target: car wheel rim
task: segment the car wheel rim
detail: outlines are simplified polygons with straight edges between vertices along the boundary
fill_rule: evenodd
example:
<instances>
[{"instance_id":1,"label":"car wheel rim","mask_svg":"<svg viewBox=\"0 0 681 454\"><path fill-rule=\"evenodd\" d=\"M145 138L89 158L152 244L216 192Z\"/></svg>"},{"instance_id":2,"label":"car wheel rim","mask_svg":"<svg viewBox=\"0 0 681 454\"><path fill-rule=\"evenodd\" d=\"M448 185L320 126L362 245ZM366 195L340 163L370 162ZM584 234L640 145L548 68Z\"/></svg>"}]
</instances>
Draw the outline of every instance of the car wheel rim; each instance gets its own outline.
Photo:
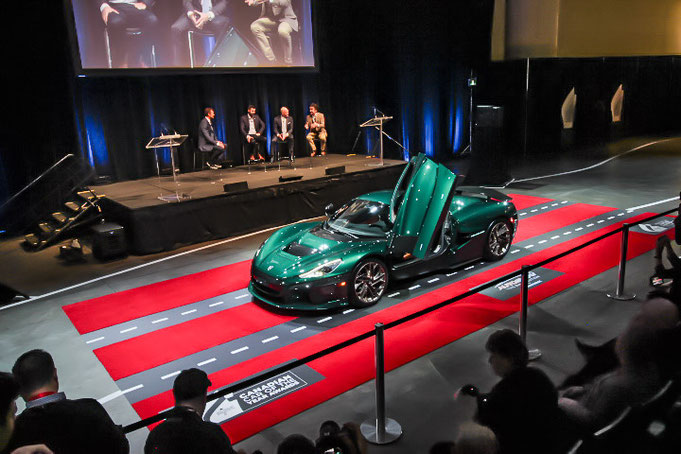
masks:
<instances>
[{"instance_id":1,"label":"car wheel rim","mask_svg":"<svg viewBox=\"0 0 681 454\"><path fill-rule=\"evenodd\" d=\"M498 257L503 256L507 251L511 242L511 233L509 228L505 222L498 222L491 229L489 237L489 249L492 254Z\"/></svg>"},{"instance_id":2,"label":"car wheel rim","mask_svg":"<svg viewBox=\"0 0 681 454\"><path fill-rule=\"evenodd\" d=\"M371 261L363 264L357 271L354 283L354 291L359 301L365 304L370 304L379 300L385 290L387 281L387 276L385 268L379 263Z\"/></svg>"}]
</instances>

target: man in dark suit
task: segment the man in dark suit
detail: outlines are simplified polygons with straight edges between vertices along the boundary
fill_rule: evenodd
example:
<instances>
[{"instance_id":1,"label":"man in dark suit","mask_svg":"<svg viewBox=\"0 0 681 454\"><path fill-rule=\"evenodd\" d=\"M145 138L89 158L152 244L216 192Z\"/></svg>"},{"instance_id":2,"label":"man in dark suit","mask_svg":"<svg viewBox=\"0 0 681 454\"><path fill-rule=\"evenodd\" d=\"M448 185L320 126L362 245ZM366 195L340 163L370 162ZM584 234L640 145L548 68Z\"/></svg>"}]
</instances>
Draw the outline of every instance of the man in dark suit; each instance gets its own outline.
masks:
<instances>
[{"instance_id":1,"label":"man in dark suit","mask_svg":"<svg viewBox=\"0 0 681 454\"><path fill-rule=\"evenodd\" d=\"M150 10L156 0L110 0L106 1L96 0L100 10L102 19L108 31L108 35L112 41L110 45L111 51L112 67L149 66L149 62L137 61L131 57L141 58L140 48L134 49L132 40L124 36L127 28L140 28L142 32L142 48L151 46L154 40L158 24L158 17Z\"/></svg>"},{"instance_id":2,"label":"man in dark suit","mask_svg":"<svg viewBox=\"0 0 681 454\"><path fill-rule=\"evenodd\" d=\"M257 160L264 161L264 144L266 143L266 139L263 133L265 129L265 124L262 120L256 113L256 109L254 105L249 105L246 115L243 115L240 119L240 129L242 136L244 145L250 153L249 161L255 161L257 156Z\"/></svg>"},{"instance_id":3,"label":"man in dark suit","mask_svg":"<svg viewBox=\"0 0 681 454\"><path fill-rule=\"evenodd\" d=\"M56 453L85 454L97 453L128 454L129 444L120 427L115 425L101 404L90 398L73 400L67 399L64 393L59 391L59 382L56 369L51 355L43 350L32 350L20 356L14 364L12 372L20 387L20 394L26 402L26 408L16 419L14 432L10 441L8 452L21 446L43 443Z\"/></svg>"},{"instance_id":4,"label":"man in dark suit","mask_svg":"<svg viewBox=\"0 0 681 454\"><path fill-rule=\"evenodd\" d=\"M175 22L171 27L171 31L173 39L174 61L175 66L189 66L189 62L187 58L188 44L187 34L188 30L203 31L214 35L218 43L228 28L230 21L226 13L228 2L227 0L183 0L183 6L184 12Z\"/></svg>"},{"instance_id":5,"label":"man in dark suit","mask_svg":"<svg viewBox=\"0 0 681 454\"><path fill-rule=\"evenodd\" d=\"M198 133L198 147L201 152L212 152L207 164L212 169L216 170L220 168L220 165L216 163L218 158L226 149L226 144L221 141L217 140L213 123L215 116L214 108L208 107L204 109L204 118L200 121Z\"/></svg>"},{"instance_id":6,"label":"man in dark suit","mask_svg":"<svg viewBox=\"0 0 681 454\"><path fill-rule=\"evenodd\" d=\"M251 24L251 30L261 51L266 59L268 64L275 64L276 58L271 46L268 34L274 35L279 38L283 49L283 60L285 65L292 65L292 43L291 34L298 31L298 21L291 5L291 0L244 0L248 6L253 6L262 5L260 17Z\"/></svg>"},{"instance_id":7,"label":"man in dark suit","mask_svg":"<svg viewBox=\"0 0 681 454\"><path fill-rule=\"evenodd\" d=\"M198 453L236 454L227 435L218 424L204 421L202 417L205 410L207 399L207 388L212 385L205 372L199 369L193 368L181 372L175 380L173 387L173 395L175 399L175 406L166 420L151 431L147 439L144 450L144 454L175 454ZM238 454L245 454L243 450Z\"/></svg>"},{"instance_id":8,"label":"man in dark suit","mask_svg":"<svg viewBox=\"0 0 681 454\"><path fill-rule=\"evenodd\" d=\"M274 118L274 125L275 135L272 140L273 142L277 144L276 149L276 158L273 154L273 161L281 159L281 153L280 148L285 144L287 145L288 153L288 157L292 162L294 158L293 150L294 144L293 128L294 128L293 118L289 116L289 110L286 106L280 108L281 115Z\"/></svg>"}]
</instances>

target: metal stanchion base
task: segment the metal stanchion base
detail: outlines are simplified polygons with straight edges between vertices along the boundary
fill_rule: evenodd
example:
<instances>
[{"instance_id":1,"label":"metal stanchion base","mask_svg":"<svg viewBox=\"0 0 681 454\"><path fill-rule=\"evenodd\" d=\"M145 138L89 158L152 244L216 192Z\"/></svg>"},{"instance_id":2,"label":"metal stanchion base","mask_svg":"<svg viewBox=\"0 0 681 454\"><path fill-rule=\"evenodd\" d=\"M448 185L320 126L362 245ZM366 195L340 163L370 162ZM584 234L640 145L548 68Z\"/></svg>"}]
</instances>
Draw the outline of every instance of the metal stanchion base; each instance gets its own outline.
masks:
<instances>
[{"instance_id":1,"label":"metal stanchion base","mask_svg":"<svg viewBox=\"0 0 681 454\"><path fill-rule=\"evenodd\" d=\"M160 200L168 202L179 202L183 200L186 200L191 199L191 196L187 194L181 193L179 194L162 195L157 197Z\"/></svg>"},{"instance_id":2,"label":"metal stanchion base","mask_svg":"<svg viewBox=\"0 0 681 454\"><path fill-rule=\"evenodd\" d=\"M529 349L528 354L529 352L529 361L533 361L538 359L542 356L542 352L538 349Z\"/></svg>"},{"instance_id":3,"label":"metal stanchion base","mask_svg":"<svg viewBox=\"0 0 681 454\"><path fill-rule=\"evenodd\" d=\"M367 420L360 425L360 430L365 439L372 444L379 444L379 445L392 443L398 439L402 434L402 428L398 422L390 418L386 418L385 423L385 434L382 440L377 440L377 423L376 419Z\"/></svg>"},{"instance_id":4,"label":"metal stanchion base","mask_svg":"<svg viewBox=\"0 0 681 454\"><path fill-rule=\"evenodd\" d=\"M629 294L631 295L626 294L618 295L615 292L614 294L608 293L607 296L612 299L620 301L627 301L632 300L636 298L636 294Z\"/></svg>"}]
</instances>

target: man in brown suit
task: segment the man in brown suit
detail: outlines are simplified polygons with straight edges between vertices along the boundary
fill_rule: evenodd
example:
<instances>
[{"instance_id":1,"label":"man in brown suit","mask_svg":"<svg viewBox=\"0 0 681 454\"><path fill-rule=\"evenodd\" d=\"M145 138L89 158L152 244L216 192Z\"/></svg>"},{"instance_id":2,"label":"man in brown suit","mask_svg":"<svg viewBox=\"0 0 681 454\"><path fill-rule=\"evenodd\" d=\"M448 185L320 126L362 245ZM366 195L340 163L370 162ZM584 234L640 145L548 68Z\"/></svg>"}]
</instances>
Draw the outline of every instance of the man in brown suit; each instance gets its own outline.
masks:
<instances>
[{"instance_id":1,"label":"man in brown suit","mask_svg":"<svg viewBox=\"0 0 681 454\"><path fill-rule=\"evenodd\" d=\"M318 111L318 104L312 103L309 108L310 113L306 118L305 129L309 131L306 138L311 150L311 156L315 156L317 150L314 141L316 139L320 141L321 147L321 154L326 155L327 133L325 126L325 119L324 114Z\"/></svg>"},{"instance_id":2,"label":"man in brown suit","mask_svg":"<svg viewBox=\"0 0 681 454\"><path fill-rule=\"evenodd\" d=\"M267 35L271 34L278 37L282 44L284 65L292 65L292 42L291 35L294 31L298 32L298 21L291 5L291 0L244 0L248 6L253 6L262 5L261 16L251 24L250 28L260 49L267 60L267 64L275 64L276 59Z\"/></svg>"}]
</instances>

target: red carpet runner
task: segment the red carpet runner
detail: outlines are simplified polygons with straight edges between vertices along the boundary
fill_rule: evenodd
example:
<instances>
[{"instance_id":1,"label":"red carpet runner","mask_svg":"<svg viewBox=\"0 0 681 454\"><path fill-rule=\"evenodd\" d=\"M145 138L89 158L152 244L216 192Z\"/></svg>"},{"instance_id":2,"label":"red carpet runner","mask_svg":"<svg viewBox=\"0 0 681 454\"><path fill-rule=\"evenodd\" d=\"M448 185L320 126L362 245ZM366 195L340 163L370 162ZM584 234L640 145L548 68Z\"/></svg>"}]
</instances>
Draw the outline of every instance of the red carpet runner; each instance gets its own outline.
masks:
<instances>
[{"instance_id":1,"label":"red carpet runner","mask_svg":"<svg viewBox=\"0 0 681 454\"><path fill-rule=\"evenodd\" d=\"M295 318L271 313L251 302L240 306L162 329L95 350L97 356L115 380ZM211 374L214 390L289 360L302 357L369 330L378 322L387 323L465 291L472 287L567 250L620 226L620 222L514 260L512 255L498 265L404 302ZM80 333L85 333L243 288L248 284L250 261L231 265L66 306L64 310ZM323 375L324 379L227 422L222 425L235 443L300 412L327 400L373 378L373 341L369 340L313 362L308 365ZM518 311L518 296L502 301L483 295L477 295L386 332L386 369L391 370ZM616 235L545 267L563 274L529 291L532 304L618 265L620 237ZM516 242L542 234L613 210L592 205L576 204L562 207L521 220ZM168 391L133 404L141 418L155 414L173 405L172 393ZM656 236L630 232L629 258L633 258L654 248ZM519 211L552 200L525 196L513 196ZM647 217L643 214L627 219L628 222Z\"/></svg>"}]
</instances>

